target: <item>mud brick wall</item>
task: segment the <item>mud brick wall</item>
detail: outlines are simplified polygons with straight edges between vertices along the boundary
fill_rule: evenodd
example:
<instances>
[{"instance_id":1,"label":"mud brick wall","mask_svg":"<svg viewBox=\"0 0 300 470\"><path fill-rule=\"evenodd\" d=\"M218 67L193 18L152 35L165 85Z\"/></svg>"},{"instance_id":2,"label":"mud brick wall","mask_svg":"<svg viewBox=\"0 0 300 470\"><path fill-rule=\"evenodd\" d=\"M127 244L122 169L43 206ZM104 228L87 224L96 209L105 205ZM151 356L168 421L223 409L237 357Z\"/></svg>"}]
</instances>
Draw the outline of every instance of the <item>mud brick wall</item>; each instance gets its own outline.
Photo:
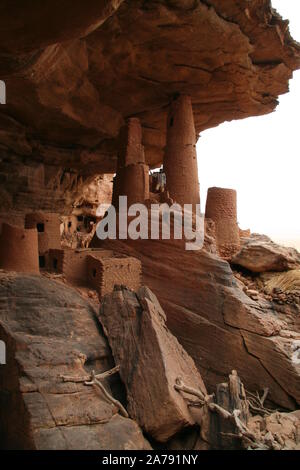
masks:
<instances>
[{"instance_id":1,"label":"mud brick wall","mask_svg":"<svg viewBox=\"0 0 300 470\"><path fill-rule=\"evenodd\" d=\"M189 204L200 204L199 186L197 160L196 147L196 137L192 105L190 96L180 95L177 99L172 102L170 108L167 123L167 140L164 158L164 170L166 174L166 185L171 198L180 205Z\"/></svg>"},{"instance_id":2,"label":"mud brick wall","mask_svg":"<svg viewBox=\"0 0 300 470\"><path fill-rule=\"evenodd\" d=\"M59 215L55 213L34 212L25 215L25 228L36 228L38 232L38 241L39 251L40 257L44 255L51 249L59 249L61 245L60 228L60 222Z\"/></svg>"},{"instance_id":3,"label":"mud brick wall","mask_svg":"<svg viewBox=\"0 0 300 470\"><path fill-rule=\"evenodd\" d=\"M132 164L145 163L145 157L144 148L142 144L142 129L140 121L138 118L130 118L125 125L121 128L119 137L118 148L118 167L121 168Z\"/></svg>"},{"instance_id":4,"label":"mud brick wall","mask_svg":"<svg viewBox=\"0 0 300 470\"><path fill-rule=\"evenodd\" d=\"M240 244L240 239L239 230L237 222L237 195L236 191L232 189L214 187L208 189L206 207L205 217L212 219L215 223L217 245L221 253L226 250L226 256L228 256L239 248Z\"/></svg>"},{"instance_id":5,"label":"mud brick wall","mask_svg":"<svg viewBox=\"0 0 300 470\"><path fill-rule=\"evenodd\" d=\"M123 285L135 291L141 286L141 274L142 270L140 261L132 257L119 257L98 259L91 255L88 258L88 279L89 285L97 290L100 298L113 291L115 285Z\"/></svg>"},{"instance_id":6,"label":"mud brick wall","mask_svg":"<svg viewBox=\"0 0 300 470\"><path fill-rule=\"evenodd\" d=\"M87 253L84 251L77 251L70 249L65 249L63 250L50 250L49 255L50 253L50 269L60 273L64 274L67 280L75 283L76 284L87 285L87 276L86 263Z\"/></svg>"},{"instance_id":7,"label":"mud brick wall","mask_svg":"<svg viewBox=\"0 0 300 470\"><path fill-rule=\"evenodd\" d=\"M3 223L0 238L0 268L12 271L34 273L39 273L38 237L36 229L26 229L10 225L6 223Z\"/></svg>"},{"instance_id":8,"label":"mud brick wall","mask_svg":"<svg viewBox=\"0 0 300 470\"><path fill-rule=\"evenodd\" d=\"M113 256L113 252L110 250L81 250L63 249L55 250L51 249L49 252L49 269L53 271L64 275L67 280L76 284L83 285L88 285L87 258L92 253L95 258L99 258Z\"/></svg>"},{"instance_id":9,"label":"mud brick wall","mask_svg":"<svg viewBox=\"0 0 300 470\"><path fill-rule=\"evenodd\" d=\"M114 179L112 203L117 209L119 196L123 195L128 197L128 204L129 206L135 203L142 203L149 198L149 166L145 164L145 159L144 148L142 144L142 130L139 118L130 118L120 132L119 139L118 162L117 173Z\"/></svg>"}]
</instances>

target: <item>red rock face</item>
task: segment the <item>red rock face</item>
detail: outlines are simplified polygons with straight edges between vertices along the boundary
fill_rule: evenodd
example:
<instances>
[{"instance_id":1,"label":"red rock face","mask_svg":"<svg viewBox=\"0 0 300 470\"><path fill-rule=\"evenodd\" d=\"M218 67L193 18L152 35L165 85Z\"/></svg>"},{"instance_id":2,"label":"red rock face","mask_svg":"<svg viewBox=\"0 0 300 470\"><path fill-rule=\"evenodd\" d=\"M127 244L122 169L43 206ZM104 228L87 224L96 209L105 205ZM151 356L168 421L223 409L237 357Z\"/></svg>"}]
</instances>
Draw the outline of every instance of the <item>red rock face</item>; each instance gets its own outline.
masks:
<instances>
[{"instance_id":1,"label":"red rock face","mask_svg":"<svg viewBox=\"0 0 300 470\"><path fill-rule=\"evenodd\" d=\"M143 128L146 163L152 166L162 163L165 144L168 107L175 94L182 93L192 97L196 134L224 121L269 113L276 107L278 95L288 91L288 81L299 64L300 48L290 37L286 24L270 7L269 0L249 2L245 0L174 1L142 1L128 2L113 0L80 2L68 0L62 3L46 0L39 7L31 0L19 0L13 3L7 0L1 3L0 17L5 27L1 28L0 41L0 74L7 87L7 106L1 106L1 123L0 142L2 147L42 162L90 173L116 172L117 136L127 117L139 115Z\"/></svg>"},{"instance_id":2,"label":"red rock face","mask_svg":"<svg viewBox=\"0 0 300 470\"><path fill-rule=\"evenodd\" d=\"M0 273L0 334L7 346L7 364L0 367L0 448L13 449L52 450L149 449L150 447L137 424L130 419L122 418L113 404L106 401L96 388L76 382L62 380L61 375L78 377L90 375L90 366L98 372L110 369L113 362L109 346L97 323L96 311L91 304L80 296L76 290L53 281L37 276L6 274ZM118 380L105 382L106 389L117 396L121 395ZM11 305L8 311L7 305Z\"/></svg>"},{"instance_id":3,"label":"red rock face","mask_svg":"<svg viewBox=\"0 0 300 470\"><path fill-rule=\"evenodd\" d=\"M265 301L254 301L245 294L235 279L228 263L217 256L202 250L198 252L188 252L177 242L156 240L118 241L100 242L95 238L93 246L100 246L141 259L143 269L143 283L151 288L159 300L167 316L167 324L171 331L194 360L209 391L213 391L216 383L223 382L232 368L236 369L244 382L247 390L254 391L268 387L270 391L269 398L272 403L288 409L294 409L300 402L299 375L299 365L293 361L293 345L300 332L297 309L290 317L280 315L273 304ZM285 331L291 329L295 332L287 340Z\"/></svg>"},{"instance_id":4,"label":"red rock face","mask_svg":"<svg viewBox=\"0 0 300 470\"><path fill-rule=\"evenodd\" d=\"M195 420L189 410L184 397L180 396L174 388L176 381L179 377L190 387L201 390L206 395L206 390L201 377L193 361L167 328L165 323L166 317L155 295L147 288L141 288L135 293L121 287L117 289L109 296L104 297L99 314L99 318L109 339L115 361L120 365L120 375L126 387L128 403L128 409L131 417L136 420L145 431L158 441L165 442L184 428L195 424Z\"/></svg>"}]
</instances>

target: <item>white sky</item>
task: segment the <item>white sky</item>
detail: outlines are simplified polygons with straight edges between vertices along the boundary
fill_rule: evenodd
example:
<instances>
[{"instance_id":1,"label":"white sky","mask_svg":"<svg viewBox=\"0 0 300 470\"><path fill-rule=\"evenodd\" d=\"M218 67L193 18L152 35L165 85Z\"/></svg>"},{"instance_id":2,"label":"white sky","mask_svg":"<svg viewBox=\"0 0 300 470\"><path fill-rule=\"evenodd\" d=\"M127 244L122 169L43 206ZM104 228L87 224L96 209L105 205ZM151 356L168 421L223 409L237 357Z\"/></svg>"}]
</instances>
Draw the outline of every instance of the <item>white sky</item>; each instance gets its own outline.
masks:
<instances>
[{"instance_id":1,"label":"white sky","mask_svg":"<svg viewBox=\"0 0 300 470\"><path fill-rule=\"evenodd\" d=\"M212 186L217 186L237 189L238 195L238 217L240 228L250 228L252 232L258 232L267 234L276 241L300 247L300 209L298 205L300 201L300 124L300 71L297 71L290 83L290 92L279 97L280 103L275 112L265 116L252 118L224 123L216 128L210 129L202 133L197 146L202 209L204 211L207 189ZM272 0L273 7L285 18L290 20L290 30L293 37L300 42L300 0Z\"/></svg>"}]
</instances>

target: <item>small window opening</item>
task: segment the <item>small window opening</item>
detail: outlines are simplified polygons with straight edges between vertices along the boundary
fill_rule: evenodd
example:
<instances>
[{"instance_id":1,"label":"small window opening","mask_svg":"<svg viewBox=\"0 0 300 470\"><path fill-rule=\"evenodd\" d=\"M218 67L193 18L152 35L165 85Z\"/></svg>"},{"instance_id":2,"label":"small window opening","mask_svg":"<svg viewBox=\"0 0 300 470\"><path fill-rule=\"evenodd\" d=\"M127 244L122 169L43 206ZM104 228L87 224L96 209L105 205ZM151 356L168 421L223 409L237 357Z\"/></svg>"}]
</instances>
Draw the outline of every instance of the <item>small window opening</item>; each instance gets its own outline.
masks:
<instances>
[{"instance_id":1,"label":"small window opening","mask_svg":"<svg viewBox=\"0 0 300 470\"><path fill-rule=\"evenodd\" d=\"M40 234L41 233L45 231L45 228L44 223L37 223L37 230Z\"/></svg>"}]
</instances>

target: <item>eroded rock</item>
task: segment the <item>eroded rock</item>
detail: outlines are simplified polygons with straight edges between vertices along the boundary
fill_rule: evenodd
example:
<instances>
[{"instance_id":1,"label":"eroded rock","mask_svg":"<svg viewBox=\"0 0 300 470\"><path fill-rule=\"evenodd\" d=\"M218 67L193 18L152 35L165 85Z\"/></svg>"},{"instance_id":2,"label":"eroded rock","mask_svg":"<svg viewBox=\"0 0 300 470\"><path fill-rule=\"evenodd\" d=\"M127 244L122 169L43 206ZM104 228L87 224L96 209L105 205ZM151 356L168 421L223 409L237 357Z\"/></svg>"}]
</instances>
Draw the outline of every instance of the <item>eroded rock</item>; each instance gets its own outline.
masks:
<instances>
[{"instance_id":1,"label":"eroded rock","mask_svg":"<svg viewBox=\"0 0 300 470\"><path fill-rule=\"evenodd\" d=\"M116 363L120 365L120 375L126 387L128 403L128 410L131 417L138 422L141 427L155 439L162 442L166 441L184 428L195 424L184 399L175 391L174 386L177 378L181 377L187 385L201 390L206 393L202 379L193 361L166 327L166 316L154 294L147 288L143 287L138 290L137 294L124 288L115 289L113 293L105 297L101 305L99 318L107 335Z\"/></svg>"},{"instance_id":2,"label":"eroded rock","mask_svg":"<svg viewBox=\"0 0 300 470\"><path fill-rule=\"evenodd\" d=\"M252 237L244 240L244 243L240 251L231 258L231 263L238 265L253 272L260 273L271 271L285 271L290 269L294 269L300 266L300 254L293 248L287 248L278 245L273 242L266 236L252 236Z\"/></svg>"},{"instance_id":3,"label":"eroded rock","mask_svg":"<svg viewBox=\"0 0 300 470\"><path fill-rule=\"evenodd\" d=\"M0 338L6 343L7 355L7 364L0 367L0 426L1 448L12 449L139 449L150 449L149 445L144 438L139 426L133 421L120 416L116 407L107 401L96 388L79 383L61 381L61 375L65 375L78 377L88 375L92 368L100 372L109 369L113 362L108 344L97 324L96 313L92 306L73 289L53 281L37 276L6 274L2 272L0 276ZM110 392L121 396L120 383L116 380L104 383Z\"/></svg>"},{"instance_id":4,"label":"eroded rock","mask_svg":"<svg viewBox=\"0 0 300 470\"><path fill-rule=\"evenodd\" d=\"M271 8L269 0L250 2L246 0L229 1L215 0L155 1L89 0L84 3L67 0L62 5L45 0L43 8L37 5L34 10L21 0L12 3L7 0L1 3L0 18L5 26L0 33L0 72L7 85L7 106L6 115L15 120L14 126L18 126L18 137L8 122L1 130L0 143L22 155L32 155L41 161L53 164L57 159L62 168L75 167L83 172L114 172L116 168L116 138L126 116L140 116L144 130L143 144L146 152L146 163L152 166L161 163L166 139L167 107L175 93L183 93L192 96L196 133L230 120L269 113L278 105L277 96L288 91L288 83L293 71L300 66L300 46L291 38L285 21Z\"/></svg>"}]
</instances>

